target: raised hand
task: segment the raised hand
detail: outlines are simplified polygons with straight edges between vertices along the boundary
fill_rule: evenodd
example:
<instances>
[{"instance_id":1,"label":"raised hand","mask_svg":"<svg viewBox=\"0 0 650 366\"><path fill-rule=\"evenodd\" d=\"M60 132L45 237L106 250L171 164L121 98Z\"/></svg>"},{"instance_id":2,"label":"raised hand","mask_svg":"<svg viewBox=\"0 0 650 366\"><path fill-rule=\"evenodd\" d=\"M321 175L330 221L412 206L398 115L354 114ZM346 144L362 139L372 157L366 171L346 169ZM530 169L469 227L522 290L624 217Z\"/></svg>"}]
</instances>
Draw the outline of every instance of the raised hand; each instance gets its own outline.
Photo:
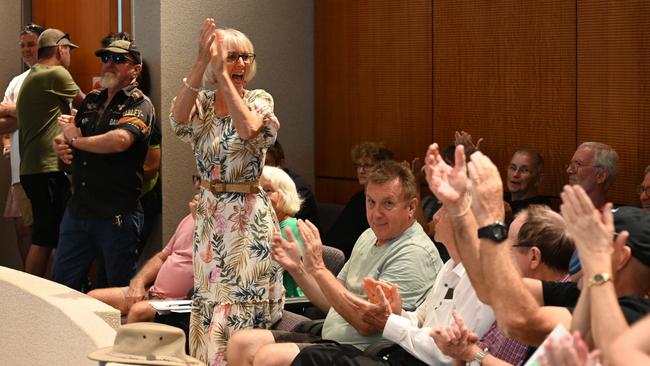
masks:
<instances>
[{"instance_id":1,"label":"raised hand","mask_svg":"<svg viewBox=\"0 0 650 366\"><path fill-rule=\"evenodd\" d=\"M479 151L471 155L468 167L472 190L472 210L480 227L492 224L497 220L503 222L505 218L503 196L503 186L498 169L487 156Z\"/></svg>"},{"instance_id":2,"label":"raised hand","mask_svg":"<svg viewBox=\"0 0 650 366\"><path fill-rule=\"evenodd\" d=\"M460 145L456 147L455 156L455 164L453 168L446 164L440 153L438 143L433 143L428 150L425 159L425 167L426 179L430 189L443 204L451 215L456 215L466 211L470 203L466 193L468 192L470 182L467 177L467 173L465 161L464 147Z\"/></svg>"},{"instance_id":3,"label":"raised hand","mask_svg":"<svg viewBox=\"0 0 650 366\"><path fill-rule=\"evenodd\" d=\"M327 269L323 261L322 250L323 245L321 241L318 229L309 221L298 220L298 230L303 242L303 261L306 271L310 273L313 273L319 270Z\"/></svg>"},{"instance_id":4,"label":"raised hand","mask_svg":"<svg viewBox=\"0 0 650 366\"><path fill-rule=\"evenodd\" d=\"M471 156L475 152L480 150L480 145L484 138L480 138L475 145L472 140L472 135L467 132L463 131L459 132L455 130L454 138L455 136L455 146L463 145L465 149L466 155Z\"/></svg>"},{"instance_id":5,"label":"raised hand","mask_svg":"<svg viewBox=\"0 0 650 366\"><path fill-rule=\"evenodd\" d=\"M286 270L291 273L298 269L301 264L301 259L299 246L290 228L285 228L285 232L287 236L288 240L283 238L279 232L274 232L271 244L271 252L272 258Z\"/></svg>"},{"instance_id":6,"label":"raised hand","mask_svg":"<svg viewBox=\"0 0 650 366\"><path fill-rule=\"evenodd\" d=\"M568 336L557 340L550 338L545 346L545 354L541 364L544 366L592 366L599 365L599 350L589 352L587 345L582 339L579 332L574 332L573 338Z\"/></svg>"},{"instance_id":7,"label":"raised hand","mask_svg":"<svg viewBox=\"0 0 650 366\"><path fill-rule=\"evenodd\" d=\"M400 314L402 309L403 303L396 284L391 285L382 281L380 281L370 277L366 277L364 280L364 290L368 298L368 301L374 304L380 303L380 296L378 296L380 290L388 302L393 313Z\"/></svg>"},{"instance_id":8,"label":"raised hand","mask_svg":"<svg viewBox=\"0 0 650 366\"><path fill-rule=\"evenodd\" d=\"M478 336L468 329L459 313L455 309L452 314L454 322L446 327L435 327L431 328L430 335L440 350L446 355L453 358L462 360L471 359L475 353L474 345L478 340Z\"/></svg>"},{"instance_id":9,"label":"raised hand","mask_svg":"<svg viewBox=\"0 0 650 366\"><path fill-rule=\"evenodd\" d=\"M386 322L392 311L391 306L383 292L383 291L379 285L376 289L376 294L378 301L376 304L365 300L349 292L345 291L343 294L347 301L354 306L356 312L366 324L370 325L380 332L385 326Z\"/></svg>"},{"instance_id":10,"label":"raised hand","mask_svg":"<svg viewBox=\"0 0 650 366\"><path fill-rule=\"evenodd\" d=\"M198 54L197 61L203 62L206 64L210 62L213 55L213 49L217 33L217 29L213 18L206 18L202 24L199 36L198 45Z\"/></svg>"}]
</instances>

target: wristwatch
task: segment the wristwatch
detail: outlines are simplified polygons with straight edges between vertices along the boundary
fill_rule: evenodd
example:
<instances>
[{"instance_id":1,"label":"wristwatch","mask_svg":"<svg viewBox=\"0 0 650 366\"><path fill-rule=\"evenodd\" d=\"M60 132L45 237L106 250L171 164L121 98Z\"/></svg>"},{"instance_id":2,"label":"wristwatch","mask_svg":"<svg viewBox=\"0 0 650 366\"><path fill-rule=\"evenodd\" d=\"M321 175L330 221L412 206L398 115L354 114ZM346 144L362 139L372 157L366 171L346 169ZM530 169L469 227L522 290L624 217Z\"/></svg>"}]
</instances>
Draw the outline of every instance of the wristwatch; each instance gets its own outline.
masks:
<instances>
[{"instance_id":1,"label":"wristwatch","mask_svg":"<svg viewBox=\"0 0 650 366\"><path fill-rule=\"evenodd\" d=\"M488 352L484 350L480 350L473 356L475 357L466 364L469 366L481 366L482 364L483 359L487 356Z\"/></svg>"},{"instance_id":2,"label":"wristwatch","mask_svg":"<svg viewBox=\"0 0 650 366\"><path fill-rule=\"evenodd\" d=\"M497 221L493 224L482 227L478 229L478 237L484 239L488 239L493 241L497 243L501 243L507 239L508 232L508 228L503 222Z\"/></svg>"},{"instance_id":3,"label":"wristwatch","mask_svg":"<svg viewBox=\"0 0 650 366\"><path fill-rule=\"evenodd\" d=\"M588 284L588 288L591 288L595 286L599 286L609 281L613 281L613 277L610 273L604 272L605 273L600 273L595 275L590 279L589 280Z\"/></svg>"}]
</instances>

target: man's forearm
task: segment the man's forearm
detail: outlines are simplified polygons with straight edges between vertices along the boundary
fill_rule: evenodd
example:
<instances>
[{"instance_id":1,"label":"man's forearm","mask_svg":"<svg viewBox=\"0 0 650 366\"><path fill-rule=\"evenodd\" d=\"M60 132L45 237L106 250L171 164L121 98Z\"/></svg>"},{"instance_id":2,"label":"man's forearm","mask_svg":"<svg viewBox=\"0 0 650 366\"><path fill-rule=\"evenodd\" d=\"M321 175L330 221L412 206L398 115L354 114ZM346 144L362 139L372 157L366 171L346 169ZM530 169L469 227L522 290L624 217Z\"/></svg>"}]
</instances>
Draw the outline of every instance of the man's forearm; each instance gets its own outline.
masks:
<instances>
[{"instance_id":1,"label":"man's forearm","mask_svg":"<svg viewBox=\"0 0 650 366\"><path fill-rule=\"evenodd\" d=\"M145 287L151 284L153 284L166 258L166 256L160 252L159 253L147 261L140 271L137 273L131 281L132 283L136 283Z\"/></svg>"},{"instance_id":2,"label":"man's forearm","mask_svg":"<svg viewBox=\"0 0 650 366\"><path fill-rule=\"evenodd\" d=\"M356 305L351 302L346 294L357 296L350 293L340 280L337 279L331 272L326 269L319 269L314 272L314 278L320 288L322 293L329 303L337 312L340 315L362 335L369 335L381 331L381 329L377 329L361 319Z\"/></svg>"},{"instance_id":3,"label":"man's forearm","mask_svg":"<svg viewBox=\"0 0 650 366\"><path fill-rule=\"evenodd\" d=\"M135 139L133 135L125 130L121 129L116 129L100 135L90 136L82 136L71 139L68 143L70 144L76 149L88 152L102 154L117 153L125 151L132 145Z\"/></svg>"},{"instance_id":4,"label":"man's forearm","mask_svg":"<svg viewBox=\"0 0 650 366\"><path fill-rule=\"evenodd\" d=\"M488 300L488 283L484 277L480 259L479 240L477 234L478 226L472 212L459 216L454 216L450 215L450 219L452 223L453 234L457 244L456 246L472 285L479 299L485 304Z\"/></svg>"}]
</instances>

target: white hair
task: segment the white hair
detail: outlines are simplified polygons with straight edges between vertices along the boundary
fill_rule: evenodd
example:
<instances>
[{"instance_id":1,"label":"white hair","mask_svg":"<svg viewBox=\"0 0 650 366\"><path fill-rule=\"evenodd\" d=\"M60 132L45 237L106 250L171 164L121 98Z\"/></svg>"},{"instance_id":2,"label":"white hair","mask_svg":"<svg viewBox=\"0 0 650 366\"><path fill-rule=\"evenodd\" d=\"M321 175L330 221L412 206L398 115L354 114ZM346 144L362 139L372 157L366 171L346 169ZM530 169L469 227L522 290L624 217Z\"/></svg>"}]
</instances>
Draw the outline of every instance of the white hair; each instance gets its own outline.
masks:
<instances>
[{"instance_id":1,"label":"white hair","mask_svg":"<svg viewBox=\"0 0 650 366\"><path fill-rule=\"evenodd\" d=\"M295 215L300 209L303 200L299 197L295 183L286 172L281 169L276 167L264 166L262 174L262 177L270 182L272 188L280 194L281 200L279 209L291 216Z\"/></svg>"}]
</instances>

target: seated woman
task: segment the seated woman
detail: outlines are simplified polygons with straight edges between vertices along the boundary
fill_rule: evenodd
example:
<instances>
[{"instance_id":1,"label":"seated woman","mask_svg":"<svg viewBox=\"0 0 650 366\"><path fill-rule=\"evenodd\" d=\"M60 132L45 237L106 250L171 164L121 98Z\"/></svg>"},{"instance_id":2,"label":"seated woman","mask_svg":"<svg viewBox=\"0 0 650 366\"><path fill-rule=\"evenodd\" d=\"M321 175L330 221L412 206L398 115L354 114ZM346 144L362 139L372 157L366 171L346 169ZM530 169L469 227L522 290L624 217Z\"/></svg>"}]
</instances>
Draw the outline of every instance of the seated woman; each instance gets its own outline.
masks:
<instances>
[{"instance_id":1,"label":"seated woman","mask_svg":"<svg viewBox=\"0 0 650 366\"><path fill-rule=\"evenodd\" d=\"M260 180L260 184L262 188L266 193L270 200L280 225L281 235L287 240L286 228L290 228L299 245L302 253L302 240L298 232L297 224L297 220L294 216L300 209L302 201L297 191L295 184L289 175L281 169L276 167L264 166ZM284 272L283 282L286 292L286 298L297 297L301 297L305 295L288 272Z\"/></svg>"}]
</instances>

